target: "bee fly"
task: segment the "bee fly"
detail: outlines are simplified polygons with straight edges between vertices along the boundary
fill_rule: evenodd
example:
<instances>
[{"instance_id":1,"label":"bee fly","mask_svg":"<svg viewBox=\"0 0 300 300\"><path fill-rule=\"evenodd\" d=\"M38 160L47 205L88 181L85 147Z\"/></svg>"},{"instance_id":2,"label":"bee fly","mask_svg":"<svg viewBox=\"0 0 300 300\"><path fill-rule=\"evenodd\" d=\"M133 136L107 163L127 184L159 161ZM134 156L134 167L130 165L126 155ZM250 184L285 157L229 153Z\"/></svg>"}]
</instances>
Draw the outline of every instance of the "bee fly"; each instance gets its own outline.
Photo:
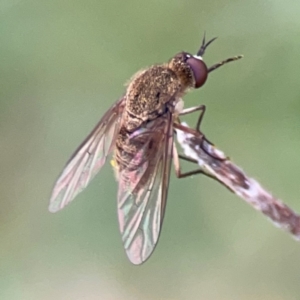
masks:
<instances>
[{"instance_id":1,"label":"bee fly","mask_svg":"<svg viewBox=\"0 0 300 300\"><path fill-rule=\"evenodd\" d=\"M226 63L237 60L243 56L237 56L227 59L208 68L202 58L208 45L213 42L215 38L206 43L204 35L201 47L195 56L183 51L176 55L167 63L153 66L141 71L134 75L127 87L125 94L107 111L93 130L70 158L54 186L50 201L49 210L55 212L63 208L75 198L79 192L83 190L99 171L109 155L114 154L112 163L118 183L118 192L117 201L119 225L124 248L130 261L134 264L140 264L147 260L157 244L165 212L171 164L173 158L177 177L183 177L187 175L180 172L179 158L174 143L174 129L200 134L200 125L205 109L204 105L183 110L183 103L181 99L188 90L194 88L200 88L206 81L209 73ZM195 131L180 124L179 116L196 111L201 111Z\"/></svg>"}]
</instances>

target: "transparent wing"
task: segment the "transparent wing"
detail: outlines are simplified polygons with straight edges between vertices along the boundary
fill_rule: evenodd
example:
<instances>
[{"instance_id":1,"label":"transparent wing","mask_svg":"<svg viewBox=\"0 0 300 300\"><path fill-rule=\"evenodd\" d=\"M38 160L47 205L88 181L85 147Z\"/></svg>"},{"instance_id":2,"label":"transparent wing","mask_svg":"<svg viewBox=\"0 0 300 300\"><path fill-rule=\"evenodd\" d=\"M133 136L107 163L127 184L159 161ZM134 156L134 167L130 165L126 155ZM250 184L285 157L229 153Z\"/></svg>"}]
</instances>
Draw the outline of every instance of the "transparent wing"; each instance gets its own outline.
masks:
<instances>
[{"instance_id":1,"label":"transparent wing","mask_svg":"<svg viewBox=\"0 0 300 300\"><path fill-rule=\"evenodd\" d=\"M55 212L61 209L73 200L80 191L82 191L101 168L105 162L107 157L111 152L114 145L116 135L118 131L121 116L124 106L124 100L122 97L118 102L109 109L86 139L80 145L67 163L63 171L57 180L53 189L50 201L49 208L50 212Z\"/></svg>"},{"instance_id":2,"label":"transparent wing","mask_svg":"<svg viewBox=\"0 0 300 300\"><path fill-rule=\"evenodd\" d=\"M158 241L159 236L164 216L167 197L173 146L173 122L171 113L165 115L149 123L146 128L142 128L132 139L138 138L142 136L146 142L140 150L136 154L131 162L119 175L118 208L118 214L120 230L125 250L130 261L135 264L140 264L147 260L153 251Z\"/></svg>"}]
</instances>

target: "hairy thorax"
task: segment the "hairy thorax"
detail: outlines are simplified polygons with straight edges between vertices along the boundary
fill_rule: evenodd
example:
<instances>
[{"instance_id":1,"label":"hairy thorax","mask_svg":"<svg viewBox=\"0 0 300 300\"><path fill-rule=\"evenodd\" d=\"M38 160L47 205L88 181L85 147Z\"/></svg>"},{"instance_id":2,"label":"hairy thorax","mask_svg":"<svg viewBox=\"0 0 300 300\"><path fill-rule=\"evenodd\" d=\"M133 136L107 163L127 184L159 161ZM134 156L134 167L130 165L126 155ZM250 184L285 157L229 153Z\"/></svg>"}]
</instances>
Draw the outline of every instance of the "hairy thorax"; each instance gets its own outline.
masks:
<instances>
[{"instance_id":1,"label":"hairy thorax","mask_svg":"<svg viewBox=\"0 0 300 300\"><path fill-rule=\"evenodd\" d=\"M165 65L157 65L138 73L132 80L127 89L125 97L126 101L125 116L128 129L133 130L138 127L144 122L152 120L163 114L168 109L172 109L178 100L181 87L181 83L175 73Z\"/></svg>"}]
</instances>

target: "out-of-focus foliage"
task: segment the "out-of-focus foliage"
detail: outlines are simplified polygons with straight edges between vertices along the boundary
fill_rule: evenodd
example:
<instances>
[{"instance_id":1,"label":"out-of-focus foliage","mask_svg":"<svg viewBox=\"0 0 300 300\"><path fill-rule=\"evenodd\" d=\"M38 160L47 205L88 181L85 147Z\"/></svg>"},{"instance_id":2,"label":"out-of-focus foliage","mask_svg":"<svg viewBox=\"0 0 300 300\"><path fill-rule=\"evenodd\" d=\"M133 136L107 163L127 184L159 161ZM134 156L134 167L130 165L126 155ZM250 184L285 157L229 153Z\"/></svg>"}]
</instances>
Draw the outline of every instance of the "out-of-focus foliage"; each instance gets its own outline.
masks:
<instances>
[{"instance_id":1,"label":"out-of-focus foliage","mask_svg":"<svg viewBox=\"0 0 300 300\"><path fill-rule=\"evenodd\" d=\"M165 61L181 50L196 52L205 30L208 38L218 36L218 40L209 47L205 56L208 65L233 55L244 54L243 60L230 64L211 74L205 87L185 97L186 106L207 104L207 111L202 128L206 134L240 166L288 204L300 211L300 133L300 17L300 2L295 0L281 1L197 1L101 1L81 0L51 1L5 0L0 2L0 138L1 192L0 231L1 236L0 257L0 298L4 300L93 299L264 299L299 299L300 245L217 183L202 176L179 180L172 174L165 222L158 247L148 262L140 267L131 266L124 254L118 230L116 211L116 198L117 188L111 168L107 165L86 191L80 195L74 203L58 214L50 214L47 210L48 201L53 183L69 156L106 110L124 91L124 83L140 68ZM185 118L192 126L196 115Z\"/></svg>"}]
</instances>

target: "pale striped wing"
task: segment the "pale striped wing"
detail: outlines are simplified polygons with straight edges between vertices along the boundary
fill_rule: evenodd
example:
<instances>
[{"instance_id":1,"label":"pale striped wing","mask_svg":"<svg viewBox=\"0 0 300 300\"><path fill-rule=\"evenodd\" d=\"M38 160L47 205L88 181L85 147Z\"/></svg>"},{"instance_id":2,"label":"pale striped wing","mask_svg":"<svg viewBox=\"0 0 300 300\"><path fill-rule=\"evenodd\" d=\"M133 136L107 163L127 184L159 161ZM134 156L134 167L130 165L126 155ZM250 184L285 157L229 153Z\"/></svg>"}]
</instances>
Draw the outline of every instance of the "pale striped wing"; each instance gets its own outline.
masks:
<instances>
[{"instance_id":1,"label":"pale striped wing","mask_svg":"<svg viewBox=\"0 0 300 300\"><path fill-rule=\"evenodd\" d=\"M82 191L99 171L104 164L108 155L111 153L115 142L115 138L119 128L121 116L124 108L124 98L120 98L106 113L88 136L76 150L67 163L63 171L57 180L53 189L50 201L49 208L50 212L55 212L63 208L75 198L78 193Z\"/></svg>"},{"instance_id":2,"label":"pale striped wing","mask_svg":"<svg viewBox=\"0 0 300 300\"><path fill-rule=\"evenodd\" d=\"M119 174L118 209L119 226L125 250L130 261L135 264L140 264L147 260L153 251L158 241L164 216L167 197L173 146L173 122L171 113L168 113L147 124L146 128L141 128L132 139L138 138L140 133L147 141L135 156L131 163ZM150 151L151 155L149 155L149 148L154 150Z\"/></svg>"}]
</instances>

